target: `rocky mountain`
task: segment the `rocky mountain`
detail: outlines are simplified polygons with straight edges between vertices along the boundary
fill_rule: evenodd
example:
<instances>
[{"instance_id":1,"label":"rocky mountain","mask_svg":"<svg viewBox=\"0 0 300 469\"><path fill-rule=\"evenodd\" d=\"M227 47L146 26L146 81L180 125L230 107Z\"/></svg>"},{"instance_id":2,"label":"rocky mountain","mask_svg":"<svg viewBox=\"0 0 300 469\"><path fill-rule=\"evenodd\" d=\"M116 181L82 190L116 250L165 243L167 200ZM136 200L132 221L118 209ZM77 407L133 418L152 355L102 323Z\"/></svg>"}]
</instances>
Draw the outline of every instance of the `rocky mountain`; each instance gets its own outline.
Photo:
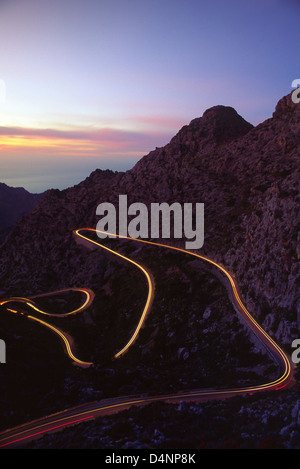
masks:
<instances>
[{"instance_id":1,"label":"rocky mountain","mask_svg":"<svg viewBox=\"0 0 300 469\"><path fill-rule=\"evenodd\" d=\"M225 106L215 106L182 128L166 146L154 150L144 157L130 170L124 173L96 170L82 183L63 191L51 190L31 213L23 218L7 239L0 251L0 285L5 294L28 294L59 287L91 282L98 271L97 253L93 252L94 264L86 250L77 246L72 235L72 229L84 226L95 228L97 223L96 208L100 202L108 201L117 204L119 194L128 194L128 203L136 201L148 204L152 202L201 202L205 204L205 241L201 252L220 262L235 274L249 309L276 338L289 345L294 337L299 335L298 325L300 320L299 283L299 185L300 107L292 102L288 94L279 101L271 118L255 127L243 119L233 108Z\"/></svg>"},{"instance_id":2,"label":"rocky mountain","mask_svg":"<svg viewBox=\"0 0 300 469\"><path fill-rule=\"evenodd\" d=\"M0 183L0 245L3 241L8 233L22 217L24 215L30 212L37 204L44 194L33 194L21 187L11 187L3 183Z\"/></svg>"},{"instance_id":3,"label":"rocky mountain","mask_svg":"<svg viewBox=\"0 0 300 469\"><path fill-rule=\"evenodd\" d=\"M279 370L272 360L257 344L232 307L225 287L214 274L184 254L147 246L140 247L130 241L108 240L103 241L149 268L155 280L155 293L151 311L134 347L119 360L112 360L112 354L126 342L144 303L146 289L143 279L135 269L123 264L105 250L80 244L73 234L74 229L82 227L97 228L96 208L100 202L111 202L118 206L119 195L128 194L128 204L141 201L148 206L153 202L204 203L205 237L200 253L216 260L234 274L246 307L264 328L290 353L292 340L300 338L300 313L299 292L300 266L299 205L300 107L287 95L279 101L271 117L255 127L246 121L230 106L214 106L182 128L165 147L157 148L146 155L129 171L119 172L96 170L80 184L62 191L50 189L31 211L21 218L0 248L0 296L32 296L68 287L89 287L95 292L95 300L86 312L71 318L52 318L51 323L72 336L79 356L93 361L94 366L87 369L76 368L62 351L57 337L39 324L14 314L1 307L0 335L7 345L7 365L0 367L1 423L2 429L63 409L102 398L146 394L154 395L202 388L253 385L275 379ZM258 447L265 444L299 448L300 436L298 420L299 405L297 375L292 389L222 401L177 408L158 404L137 412L134 408L111 419L97 421L84 429L66 429L62 439L60 433L41 440L37 447L69 447L80 439L79 447L163 447L167 445L197 445L202 438L206 447L227 445L223 435L230 435L239 447ZM58 313L78 306L78 296L71 294L38 298L40 308ZM153 424L161 433L157 442L150 425L152 409L156 412ZM185 246L185 238L162 242L181 246ZM185 440L176 438L181 427L185 429ZM265 442L265 435L271 436L271 441Z\"/></svg>"}]
</instances>

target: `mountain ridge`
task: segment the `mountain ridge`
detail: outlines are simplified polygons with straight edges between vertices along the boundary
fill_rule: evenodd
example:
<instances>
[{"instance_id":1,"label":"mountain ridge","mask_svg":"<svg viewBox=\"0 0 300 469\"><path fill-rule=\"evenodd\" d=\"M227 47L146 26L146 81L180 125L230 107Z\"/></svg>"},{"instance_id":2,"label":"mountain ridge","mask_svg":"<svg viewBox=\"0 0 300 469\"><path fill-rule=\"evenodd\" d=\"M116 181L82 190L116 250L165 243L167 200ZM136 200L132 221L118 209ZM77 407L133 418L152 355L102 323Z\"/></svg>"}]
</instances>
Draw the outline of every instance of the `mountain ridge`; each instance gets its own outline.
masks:
<instances>
[{"instance_id":1,"label":"mountain ridge","mask_svg":"<svg viewBox=\"0 0 300 469\"><path fill-rule=\"evenodd\" d=\"M183 126L167 145L152 151L140 159L133 168L125 172L95 170L91 175L79 184L63 191L51 190L31 213L23 218L7 239L0 252L0 280L3 290L8 294L35 293L60 286L72 285L89 282L98 271L91 269L92 258L84 250L75 245L71 230L84 226L97 227L96 206L103 201L117 204L119 194L128 194L128 204L137 201L148 205L152 202L201 202L205 204L205 241L201 252L222 263L234 272L250 310L265 326L268 330L284 343L290 343L291 331L297 330L300 317L300 305L296 293L299 280L299 237L297 229L299 189L300 108L295 105L288 95L279 100L272 117L255 127L245 121L233 108L226 106L215 106L205 111L201 117L192 120L189 125ZM93 252L95 264L99 261L97 253ZM22 245L21 252L15 247Z\"/></svg>"},{"instance_id":2,"label":"mountain ridge","mask_svg":"<svg viewBox=\"0 0 300 469\"><path fill-rule=\"evenodd\" d=\"M30 212L37 204L46 193L36 194L31 193L22 187L12 187L0 181L0 244L2 243L7 235L15 225L22 217L24 215Z\"/></svg>"}]
</instances>

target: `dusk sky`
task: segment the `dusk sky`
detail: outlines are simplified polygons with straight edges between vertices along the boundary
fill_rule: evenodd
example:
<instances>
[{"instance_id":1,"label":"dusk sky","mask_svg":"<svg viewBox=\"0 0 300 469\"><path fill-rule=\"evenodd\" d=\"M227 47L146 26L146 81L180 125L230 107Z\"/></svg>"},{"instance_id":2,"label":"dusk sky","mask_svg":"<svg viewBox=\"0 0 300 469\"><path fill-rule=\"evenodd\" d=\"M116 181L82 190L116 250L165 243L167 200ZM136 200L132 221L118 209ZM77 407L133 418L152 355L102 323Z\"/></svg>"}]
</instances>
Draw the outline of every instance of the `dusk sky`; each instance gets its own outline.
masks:
<instances>
[{"instance_id":1,"label":"dusk sky","mask_svg":"<svg viewBox=\"0 0 300 469\"><path fill-rule=\"evenodd\" d=\"M292 80L300 78L299 57L299 38L300 0L72 0L0 0L0 181L12 186L22 186L32 192L40 192L49 188L66 188L82 181L96 168L119 170L130 169L139 159L157 146L166 145L182 126L202 115L208 107L220 104L233 106L245 119L255 125L272 116L277 100L290 92Z\"/></svg>"}]
</instances>

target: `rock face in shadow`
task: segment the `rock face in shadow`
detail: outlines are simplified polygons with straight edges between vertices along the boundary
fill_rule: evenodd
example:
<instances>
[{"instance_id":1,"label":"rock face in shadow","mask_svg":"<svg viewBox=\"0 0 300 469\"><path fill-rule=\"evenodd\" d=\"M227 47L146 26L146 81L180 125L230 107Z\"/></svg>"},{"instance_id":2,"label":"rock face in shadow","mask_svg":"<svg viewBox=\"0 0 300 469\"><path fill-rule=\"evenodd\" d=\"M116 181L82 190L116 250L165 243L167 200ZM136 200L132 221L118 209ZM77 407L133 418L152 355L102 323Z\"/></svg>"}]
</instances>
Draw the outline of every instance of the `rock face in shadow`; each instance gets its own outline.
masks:
<instances>
[{"instance_id":1,"label":"rock face in shadow","mask_svg":"<svg viewBox=\"0 0 300 469\"><path fill-rule=\"evenodd\" d=\"M299 336L300 307L298 297L300 272L299 263L299 199L300 105L294 104L289 94L279 101L271 118L255 127L243 119L232 107L216 106L204 112L203 116L195 119L181 129L166 146L158 148L146 155L130 170L124 173L96 170L82 183L63 191L51 190L31 213L23 218L7 239L0 251L0 282L6 294L22 294L82 283L87 285L93 273L93 264L85 249L77 246L72 235L72 230L79 227L88 226L95 228L97 223L96 208L100 202L111 202L117 205L119 194L128 194L128 203L142 202L148 205L153 202L201 202L205 204L205 241L201 252L220 262L235 274L247 306L257 319L283 343L291 343L292 339ZM96 253L93 253L96 269Z\"/></svg>"}]
</instances>

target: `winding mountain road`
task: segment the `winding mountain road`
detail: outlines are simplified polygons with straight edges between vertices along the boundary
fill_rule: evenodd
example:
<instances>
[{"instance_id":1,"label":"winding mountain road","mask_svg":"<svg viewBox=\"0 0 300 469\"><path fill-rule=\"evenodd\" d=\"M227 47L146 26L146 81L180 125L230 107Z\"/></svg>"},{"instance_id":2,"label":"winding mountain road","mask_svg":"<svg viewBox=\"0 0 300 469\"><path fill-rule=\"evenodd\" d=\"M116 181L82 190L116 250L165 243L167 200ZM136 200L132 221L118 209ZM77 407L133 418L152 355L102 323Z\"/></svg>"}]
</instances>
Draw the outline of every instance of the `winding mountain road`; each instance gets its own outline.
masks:
<instances>
[{"instance_id":1,"label":"winding mountain road","mask_svg":"<svg viewBox=\"0 0 300 469\"><path fill-rule=\"evenodd\" d=\"M176 247L139 239L134 239L120 235L110 234L112 236L173 250L187 254L206 262L212 267L220 270L225 276L229 283L233 305L246 321L251 330L267 349L279 366L280 373L278 378L264 384L223 390L213 389L203 389L187 392L156 396L128 396L111 399L105 399L100 402L94 402L56 413L11 429L6 430L0 433L0 447L4 448L17 446L24 442L37 438L48 432L53 432L94 418L128 409L132 406L140 406L159 401L172 402L223 399L238 395L250 394L263 391L278 390L288 385L293 377L292 362L284 352L254 319L242 303L235 280L229 272L222 266L213 261L194 252ZM127 344L123 345L119 352L115 354L115 358L120 358L135 342L147 316L150 310L154 294L154 283L150 272L144 267L135 261L91 239L82 233L96 233L96 229L88 228L82 228L74 231L74 235L88 243L91 243L114 254L131 263L144 273L148 286L148 293L145 305L137 325ZM90 366L92 363L82 361L74 355L70 338L62 331L42 320L28 315L30 319L38 321L43 325L50 328L61 337L65 344L66 350L71 360L79 366ZM0 305L18 302L24 303L37 312L50 316L52 315L40 310L34 303L33 298L50 295L46 294L28 298L11 298L0 301ZM72 289L80 291L86 295L86 299L78 309L68 312L64 316L81 312L90 305L93 299L93 293L88 289ZM8 308L13 314L19 311ZM49 293L52 295L66 290Z\"/></svg>"}]
</instances>

